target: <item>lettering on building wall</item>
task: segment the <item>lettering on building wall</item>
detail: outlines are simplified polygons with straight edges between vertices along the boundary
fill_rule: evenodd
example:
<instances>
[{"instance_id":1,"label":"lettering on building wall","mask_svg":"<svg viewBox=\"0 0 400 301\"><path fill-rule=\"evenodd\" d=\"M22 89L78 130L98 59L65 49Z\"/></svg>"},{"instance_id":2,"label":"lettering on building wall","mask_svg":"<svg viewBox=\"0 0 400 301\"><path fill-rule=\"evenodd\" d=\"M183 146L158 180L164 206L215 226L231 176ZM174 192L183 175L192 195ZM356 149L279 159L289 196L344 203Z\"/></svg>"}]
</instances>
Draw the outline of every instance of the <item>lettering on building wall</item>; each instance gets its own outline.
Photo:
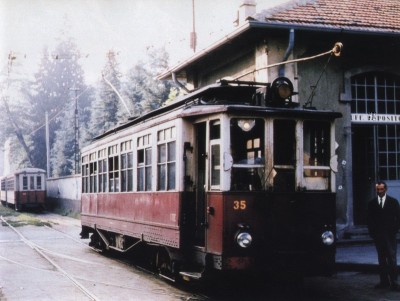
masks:
<instances>
[{"instance_id":1,"label":"lettering on building wall","mask_svg":"<svg viewBox=\"0 0 400 301\"><path fill-rule=\"evenodd\" d=\"M364 114L360 114L354 113L356 114L351 114L351 122L354 123L399 123L400 121L400 115L386 114L378 114L374 113Z\"/></svg>"}]
</instances>

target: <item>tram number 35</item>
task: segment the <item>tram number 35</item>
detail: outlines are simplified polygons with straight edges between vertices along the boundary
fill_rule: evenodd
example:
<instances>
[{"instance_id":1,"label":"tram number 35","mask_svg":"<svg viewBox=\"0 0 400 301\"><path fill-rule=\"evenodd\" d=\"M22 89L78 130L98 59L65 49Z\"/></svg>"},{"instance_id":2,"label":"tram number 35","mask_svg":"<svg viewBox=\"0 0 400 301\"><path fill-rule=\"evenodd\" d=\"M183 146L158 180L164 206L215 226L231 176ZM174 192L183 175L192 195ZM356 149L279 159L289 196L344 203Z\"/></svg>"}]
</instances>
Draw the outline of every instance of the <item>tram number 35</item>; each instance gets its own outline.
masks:
<instances>
[{"instance_id":1,"label":"tram number 35","mask_svg":"<svg viewBox=\"0 0 400 301\"><path fill-rule=\"evenodd\" d=\"M236 210L245 210L247 206L247 204L246 200L235 200L233 203L233 209Z\"/></svg>"}]
</instances>

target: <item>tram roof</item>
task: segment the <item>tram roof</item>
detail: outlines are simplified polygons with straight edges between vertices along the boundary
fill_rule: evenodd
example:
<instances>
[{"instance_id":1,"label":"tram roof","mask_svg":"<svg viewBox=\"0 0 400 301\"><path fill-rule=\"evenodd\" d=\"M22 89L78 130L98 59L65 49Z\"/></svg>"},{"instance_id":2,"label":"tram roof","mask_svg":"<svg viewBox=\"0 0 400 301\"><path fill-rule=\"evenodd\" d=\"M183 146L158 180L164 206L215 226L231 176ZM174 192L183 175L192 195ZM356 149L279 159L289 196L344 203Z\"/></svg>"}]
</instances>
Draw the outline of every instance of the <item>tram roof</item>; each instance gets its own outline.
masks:
<instances>
[{"instance_id":1,"label":"tram roof","mask_svg":"<svg viewBox=\"0 0 400 301\"><path fill-rule=\"evenodd\" d=\"M112 129L94 138L94 141L143 121L178 109L183 110L176 115L183 118L221 112L230 112L240 114L255 114L259 116L266 115L283 116L295 118L295 116L316 115L317 111L322 118L328 118L333 119L341 117L341 113L330 111L322 111L310 108L290 107L280 107L258 106L251 105L252 99L257 89L268 86L268 83L240 81L235 81L221 80L216 83L203 87L188 94L180 97L170 104L147 113L141 116L133 117L127 122Z\"/></svg>"}]
</instances>

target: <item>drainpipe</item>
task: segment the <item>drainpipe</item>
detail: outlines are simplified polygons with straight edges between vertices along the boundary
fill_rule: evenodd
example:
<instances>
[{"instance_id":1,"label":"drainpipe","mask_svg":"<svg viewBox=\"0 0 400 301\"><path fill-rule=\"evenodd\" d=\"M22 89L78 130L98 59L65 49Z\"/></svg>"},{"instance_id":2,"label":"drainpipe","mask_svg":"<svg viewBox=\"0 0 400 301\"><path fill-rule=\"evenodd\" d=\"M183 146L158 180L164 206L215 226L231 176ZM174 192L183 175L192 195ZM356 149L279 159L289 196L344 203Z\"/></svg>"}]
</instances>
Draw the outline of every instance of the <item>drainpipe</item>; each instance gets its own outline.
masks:
<instances>
[{"instance_id":1,"label":"drainpipe","mask_svg":"<svg viewBox=\"0 0 400 301\"><path fill-rule=\"evenodd\" d=\"M184 89L187 93L190 93L190 90L188 89L180 82L178 80L176 77L176 76L175 72L173 72L171 73L173 82L177 84L180 88Z\"/></svg>"},{"instance_id":2,"label":"drainpipe","mask_svg":"<svg viewBox=\"0 0 400 301\"><path fill-rule=\"evenodd\" d=\"M285 54L283 61L287 61L293 49L294 45L294 30L292 27L290 30L289 38L289 42L288 47ZM285 76L285 65L281 65L279 68L279 77L281 77Z\"/></svg>"}]
</instances>

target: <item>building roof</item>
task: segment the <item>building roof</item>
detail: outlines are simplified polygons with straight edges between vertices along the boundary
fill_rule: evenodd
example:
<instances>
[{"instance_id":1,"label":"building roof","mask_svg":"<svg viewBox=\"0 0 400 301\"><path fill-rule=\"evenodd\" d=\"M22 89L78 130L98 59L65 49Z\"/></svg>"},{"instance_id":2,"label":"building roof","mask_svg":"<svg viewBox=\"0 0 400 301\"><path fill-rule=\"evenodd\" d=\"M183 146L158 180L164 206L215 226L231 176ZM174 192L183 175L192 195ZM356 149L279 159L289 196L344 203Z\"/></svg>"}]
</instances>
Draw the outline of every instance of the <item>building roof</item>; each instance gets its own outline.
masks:
<instances>
[{"instance_id":1,"label":"building roof","mask_svg":"<svg viewBox=\"0 0 400 301\"><path fill-rule=\"evenodd\" d=\"M156 78L161 79L166 79L171 77L172 73L183 74L188 66L198 63L202 59L215 53L218 49L222 49L227 44L232 45L233 41L242 37L253 34L256 31L275 30L284 28L288 29L292 28L300 30L335 32L341 32L351 34L361 34L372 35L393 36L397 37L400 33L400 0L292 0L278 6L261 11L253 16L248 18L247 22L220 40L205 49L198 52L188 59L165 71Z\"/></svg>"},{"instance_id":2,"label":"building roof","mask_svg":"<svg viewBox=\"0 0 400 301\"><path fill-rule=\"evenodd\" d=\"M286 24L310 27L321 28L342 29L350 31L359 31L387 33L400 33L400 0L342 0L338 1L326 0L294 0L267 10L262 11L254 16L256 20L267 23L280 24Z\"/></svg>"}]
</instances>

